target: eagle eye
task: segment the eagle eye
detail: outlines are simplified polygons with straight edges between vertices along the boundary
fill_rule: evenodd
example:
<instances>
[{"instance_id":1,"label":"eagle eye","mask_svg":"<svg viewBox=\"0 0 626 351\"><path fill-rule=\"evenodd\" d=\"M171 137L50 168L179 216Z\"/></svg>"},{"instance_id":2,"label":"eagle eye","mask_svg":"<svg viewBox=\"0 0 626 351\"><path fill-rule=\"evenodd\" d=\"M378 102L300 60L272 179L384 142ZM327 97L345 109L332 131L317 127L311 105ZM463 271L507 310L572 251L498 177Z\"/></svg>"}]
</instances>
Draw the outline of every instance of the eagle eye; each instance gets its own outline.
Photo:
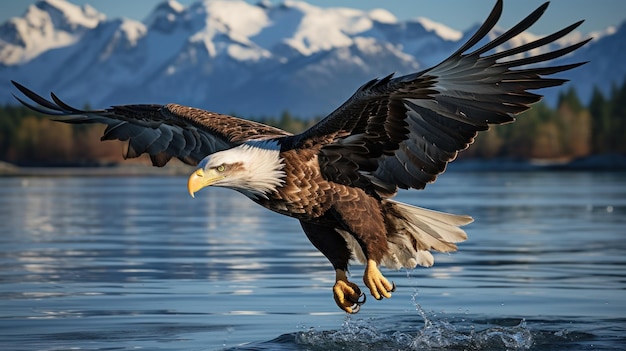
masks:
<instances>
[{"instance_id":1,"label":"eagle eye","mask_svg":"<svg viewBox=\"0 0 626 351\"><path fill-rule=\"evenodd\" d=\"M220 165L216 168L218 172L223 172L225 170L225 166L224 165Z\"/></svg>"}]
</instances>

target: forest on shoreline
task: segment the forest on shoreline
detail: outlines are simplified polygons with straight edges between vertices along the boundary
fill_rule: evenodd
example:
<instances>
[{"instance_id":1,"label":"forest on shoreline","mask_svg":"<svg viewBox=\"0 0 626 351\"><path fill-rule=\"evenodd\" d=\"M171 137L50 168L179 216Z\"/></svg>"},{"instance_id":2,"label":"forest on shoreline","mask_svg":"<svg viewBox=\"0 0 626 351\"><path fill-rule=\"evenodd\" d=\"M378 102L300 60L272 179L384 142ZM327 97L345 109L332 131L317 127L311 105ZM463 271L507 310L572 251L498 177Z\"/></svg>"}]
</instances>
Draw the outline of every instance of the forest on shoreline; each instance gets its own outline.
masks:
<instances>
[{"instance_id":1,"label":"forest on shoreline","mask_svg":"<svg viewBox=\"0 0 626 351\"><path fill-rule=\"evenodd\" d=\"M480 133L473 146L459 154L462 159L495 159L504 158L522 160L568 160L603 154L617 154L626 155L626 81L620 86L614 85L609 95L605 96L599 89L595 89L589 104L583 104L573 87L559 95L557 106L553 108L542 102L536 104L529 110L518 116L515 123L493 127L489 131ZM118 141L99 141L105 126L99 125L72 125L53 121L47 116L35 112L23 106L6 105L0 107L0 161L22 166L95 166L116 164L123 161L122 154L123 143ZM299 132L314 124L320 118L306 119L299 118L286 111L280 117L261 117L256 120L293 132ZM148 159L141 157L138 162L149 163Z\"/></svg>"}]
</instances>

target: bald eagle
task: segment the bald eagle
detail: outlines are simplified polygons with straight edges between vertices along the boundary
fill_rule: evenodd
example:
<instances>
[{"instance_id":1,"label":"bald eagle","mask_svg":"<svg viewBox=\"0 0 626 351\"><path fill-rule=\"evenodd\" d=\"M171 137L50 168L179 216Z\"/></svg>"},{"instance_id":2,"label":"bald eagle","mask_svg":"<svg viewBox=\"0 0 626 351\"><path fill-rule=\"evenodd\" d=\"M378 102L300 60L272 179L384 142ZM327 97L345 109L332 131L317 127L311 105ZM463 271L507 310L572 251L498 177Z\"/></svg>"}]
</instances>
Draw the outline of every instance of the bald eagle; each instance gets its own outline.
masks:
<instances>
[{"instance_id":1,"label":"bald eagle","mask_svg":"<svg viewBox=\"0 0 626 351\"><path fill-rule=\"evenodd\" d=\"M544 63L572 52L590 40L532 56L533 50L547 46L574 30L582 21L537 40L498 51L494 49L515 38L537 21L547 8L547 2L512 28L491 41L484 40L501 15L503 2L499 0L485 22L469 40L440 64L420 72L398 77L391 75L365 83L342 105L308 130L295 135L267 125L177 104L158 105L150 104L116 106L99 110L79 110L67 104L52 93L50 101L17 83L12 84L32 102L16 97L23 104L37 111L56 116L58 120L68 123L102 123L107 125L102 140L127 140L126 158L133 158L147 152L154 166L164 166L173 156L197 168L188 179L188 190L191 195L210 185L234 189L265 208L298 219L309 240L330 262L335 270L334 299L339 308L348 313L357 313L366 297L347 276L349 261L354 257L366 264L362 281L375 299L390 298L396 286L386 279L378 268L382 265L397 269L434 265L432 251L449 252L457 250L456 243L466 240L468 236L460 227L473 221L471 217L443 213L403 204L392 199L400 189L422 189L444 171L447 164L472 143L478 131L487 130L491 125L511 122L542 96L528 91L562 84L567 80L546 77L579 66L585 62L553 66Z\"/></svg>"}]
</instances>

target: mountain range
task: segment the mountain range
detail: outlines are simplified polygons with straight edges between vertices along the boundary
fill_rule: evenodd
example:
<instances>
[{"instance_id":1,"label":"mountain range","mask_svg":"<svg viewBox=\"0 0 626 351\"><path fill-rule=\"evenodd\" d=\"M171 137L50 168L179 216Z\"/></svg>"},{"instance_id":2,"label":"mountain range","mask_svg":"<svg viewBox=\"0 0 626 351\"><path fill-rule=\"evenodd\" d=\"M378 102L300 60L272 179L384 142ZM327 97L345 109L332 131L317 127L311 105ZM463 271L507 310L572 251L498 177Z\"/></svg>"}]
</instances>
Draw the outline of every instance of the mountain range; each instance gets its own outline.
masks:
<instances>
[{"instance_id":1,"label":"mountain range","mask_svg":"<svg viewBox=\"0 0 626 351\"><path fill-rule=\"evenodd\" d=\"M186 7L173 0L162 2L141 22L124 18L107 19L105 15L88 5L78 6L64 0L42 0L30 6L22 17L12 18L0 26L0 103L15 103L9 80L15 80L41 93L53 91L68 103L81 107L87 104L97 107L129 103L165 103L174 102L247 117L276 116L286 110L295 115L306 117L325 115L345 101L360 85L373 78L385 76L390 73L405 74L428 68L446 57L470 37L480 24L461 32L426 18L398 21L391 13L381 9L368 11L346 8L320 8L306 2L287 0L277 5L262 1L254 5L243 1L211 0L194 3ZM588 100L595 85L608 94L613 84L622 84L626 76L626 24L596 33L594 41L562 60L566 62L591 61L585 65L560 76L572 80L564 88L575 87L584 103ZM570 35L546 49L555 49L581 39L580 35ZM512 45L518 45L539 38L531 33L522 33ZM548 103L555 103L559 89L545 90ZM495 29L491 36L501 33L504 29ZM547 11L543 20L552 15Z\"/></svg>"}]
</instances>

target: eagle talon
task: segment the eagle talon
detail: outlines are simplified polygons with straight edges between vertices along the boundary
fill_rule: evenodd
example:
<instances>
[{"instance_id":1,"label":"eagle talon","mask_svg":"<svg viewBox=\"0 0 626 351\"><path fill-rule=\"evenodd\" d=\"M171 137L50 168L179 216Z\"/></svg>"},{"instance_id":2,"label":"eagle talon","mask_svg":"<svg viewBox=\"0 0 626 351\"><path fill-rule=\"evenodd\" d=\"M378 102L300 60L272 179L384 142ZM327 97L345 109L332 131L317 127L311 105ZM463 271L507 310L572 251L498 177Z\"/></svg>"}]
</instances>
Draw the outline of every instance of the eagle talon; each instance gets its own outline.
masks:
<instances>
[{"instance_id":1,"label":"eagle talon","mask_svg":"<svg viewBox=\"0 0 626 351\"><path fill-rule=\"evenodd\" d=\"M360 310L361 305L363 305L366 301L366 296L365 294L361 292L360 296L359 294L359 299L349 308L351 308L351 312L348 313L352 314L355 314L359 312Z\"/></svg>"},{"instance_id":2,"label":"eagle talon","mask_svg":"<svg viewBox=\"0 0 626 351\"><path fill-rule=\"evenodd\" d=\"M359 306L365 303L366 301L366 295L363 293L361 293L358 300L354 303Z\"/></svg>"},{"instance_id":3,"label":"eagle talon","mask_svg":"<svg viewBox=\"0 0 626 351\"><path fill-rule=\"evenodd\" d=\"M338 307L347 313L354 314L359 312L361 305L365 303L366 299L364 293L362 293L358 286L348 280L345 271L337 270L336 273L336 282L333 288L333 293L335 301Z\"/></svg>"},{"instance_id":4,"label":"eagle talon","mask_svg":"<svg viewBox=\"0 0 626 351\"><path fill-rule=\"evenodd\" d=\"M384 298L391 298L391 292L395 291L396 288L395 283L390 283L382 274L378 268L376 262L372 260L368 260L368 261L363 279L366 286L369 288L372 295L376 300L381 300Z\"/></svg>"}]
</instances>

